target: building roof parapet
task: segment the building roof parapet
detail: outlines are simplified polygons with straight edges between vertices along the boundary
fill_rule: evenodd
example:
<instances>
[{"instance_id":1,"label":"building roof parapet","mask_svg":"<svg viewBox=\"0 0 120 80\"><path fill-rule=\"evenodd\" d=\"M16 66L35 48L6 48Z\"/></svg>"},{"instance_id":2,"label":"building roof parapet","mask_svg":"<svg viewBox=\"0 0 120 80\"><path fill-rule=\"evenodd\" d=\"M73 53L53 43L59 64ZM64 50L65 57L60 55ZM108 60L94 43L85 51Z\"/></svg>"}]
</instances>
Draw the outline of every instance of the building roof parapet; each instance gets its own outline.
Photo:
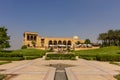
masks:
<instances>
[{"instance_id":1,"label":"building roof parapet","mask_svg":"<svg viewBox=\"0 0 120 80\"><path fill-rule=\"evenodd\" d=\"M38 34L38 32L32 32L26 31L28 32L24 32L24 34Z\"/></svg>"}]
</instances>

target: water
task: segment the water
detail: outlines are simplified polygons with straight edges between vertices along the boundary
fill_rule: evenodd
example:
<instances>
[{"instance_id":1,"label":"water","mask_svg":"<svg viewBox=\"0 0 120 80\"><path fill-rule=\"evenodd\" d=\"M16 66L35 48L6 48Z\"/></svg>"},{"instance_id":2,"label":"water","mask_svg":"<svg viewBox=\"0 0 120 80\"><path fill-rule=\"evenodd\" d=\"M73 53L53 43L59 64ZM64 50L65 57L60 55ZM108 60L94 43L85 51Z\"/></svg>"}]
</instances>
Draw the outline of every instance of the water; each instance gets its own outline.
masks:
<instances>
[{"instance_id":1,"label":"water","mask_svg":"<svg viewBox=\"0 0 120 80\"><path fill-rule=\"evenodd\" d=\"M55 75L55 76L54 80L68 80L65 70L56 70Z\"/></svg>"},{"instance_id":2,"label":"water","mask_svg":"<svg viewBox=\"0 0 120 80\"><path fill-rule=\"evenodd\" d=\"M72 65L62 64L50 64L49 66L57 68L56 69L54 80L68 80L65 69L67 67L72 67Z\"/></svg>"}]
</instances>

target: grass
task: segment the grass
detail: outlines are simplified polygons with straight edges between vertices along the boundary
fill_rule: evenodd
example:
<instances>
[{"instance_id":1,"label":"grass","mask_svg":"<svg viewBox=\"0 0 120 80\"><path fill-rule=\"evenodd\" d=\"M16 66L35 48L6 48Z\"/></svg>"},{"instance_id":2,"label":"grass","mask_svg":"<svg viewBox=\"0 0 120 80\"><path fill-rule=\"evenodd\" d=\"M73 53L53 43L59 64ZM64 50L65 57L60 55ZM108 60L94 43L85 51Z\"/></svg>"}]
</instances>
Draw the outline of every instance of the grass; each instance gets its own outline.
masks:
<instances>
[{"instance_id":1,"label":"grass","mask_svg":"<svg viewBox=\"0 0 120 80\"><path fill-rule=\"evenodd\" d=\"M97 49L89 50L83 50L75 51L75 53L78 57L79 55L79 58L83 58L89 60L93 60L106 61L120 61L120 51L119 47L113 46L109 46L111 47L106 47Z\"/></svg>"},{"instance_id":2,"label":"grass","mask_svg":"<svg viewBox=\"0 0 120 80\"><path fill-rule=\"evenodd\" d=\"M22 50L18 50L11 52L14 53L19 53L23 55L24 56L41 56L45 55L46 51L45 50L33 49L20 49Z\"/></svg>"},{"instance_id":3,"label":"grass","mask_svg":"<svg viewBox=\"0 0 120 80\"><path fill-rule=\"evenodd\" d=\"M111 47L106 47L97 49L89 50L83 50L75 51L76 54L86 55L84 54L90 55L103 54L115 54L120 52L120 51L119 47L113 46L109 46Z\"/></svg>"}]
</instances>

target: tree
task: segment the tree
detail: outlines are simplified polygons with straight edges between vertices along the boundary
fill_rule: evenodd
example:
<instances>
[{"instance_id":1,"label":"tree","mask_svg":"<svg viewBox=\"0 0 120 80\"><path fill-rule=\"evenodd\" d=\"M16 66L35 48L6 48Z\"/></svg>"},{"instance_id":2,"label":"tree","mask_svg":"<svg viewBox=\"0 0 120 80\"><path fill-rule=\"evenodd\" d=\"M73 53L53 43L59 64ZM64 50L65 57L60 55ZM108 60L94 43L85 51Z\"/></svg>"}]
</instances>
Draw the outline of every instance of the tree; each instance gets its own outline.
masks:
<instances>
[{"instance_id":1,"label":"tree","mask_svg":"<svg viewBox=\"0 0 120 80\"><path fill-rule=\"evenodd\" d=\"M108 32L106 33L100 33L98 39L99 40L103 41L102 42L102 45L103 47L108 46L120 46L120 30L108 30Z\"/></svg>"},{"instance_id":2,"label":"tree","mask_svg":"<svg viewBox=\"0 0 120 80\"><path fill-rule=\"evenodd\" d=\"M85 44L91 44L91 43L90 39L86 39L85 42Z\"/></svg>"},{"instance_id":3,"label":"tree","mask_svg":"<svg viewBox=\"0 0 120 80\"><path fill-rule=\"evenodd\" d=\"M82 42L78 41L74 44L78 45L81 44L81 43Z\"/></svg>"},{"instance_id":4,"label":"tree","mask_svg":"<svg viewBox=\"0 0 120 80\"><path fill-rule=\"evenodd\" d=\"M7 29L3 26L1 27L0 28L0 50L3 50L5 48L9 48L10 46L9 42L10 38L11 37L7 35Z\"/></svg>"},{"instance_id":5,"label":"tree","mask_svg":"<svg viewBox=\"0 0 120 80\"><path fill-rule=\"evenodd\" d=\"M108 30L108 34L107 32L108 36L108 44L109 46L114 45L115 41L115 34L114 36L115 32L112 30Z\"/></svg>"},{"instance_id":6,"label":"tree","mask_svg":"<svg viewBox=\"0 0 120 80\"><path fill-rule=\"evenodd\" d=\"M106 46L107 44L108 34L106 33L103 33L99 34L98 40L101 40L102 42L102 46Z\"/></svg>"}]
</instances>

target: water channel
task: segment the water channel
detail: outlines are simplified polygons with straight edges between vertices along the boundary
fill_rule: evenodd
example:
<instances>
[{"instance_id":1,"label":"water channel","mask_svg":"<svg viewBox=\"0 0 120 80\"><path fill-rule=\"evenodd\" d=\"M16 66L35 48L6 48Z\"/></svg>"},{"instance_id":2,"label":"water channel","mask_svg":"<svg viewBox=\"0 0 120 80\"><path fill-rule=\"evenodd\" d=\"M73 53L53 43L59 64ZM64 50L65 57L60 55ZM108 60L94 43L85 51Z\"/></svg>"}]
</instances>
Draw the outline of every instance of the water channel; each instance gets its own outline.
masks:
<instances>
[{"instance_id":1,"label":"water channel","mask_svg":"<svg viewBox=\"0 0 120 80\"><path fill-rule=\"evenodd\" d=\"M62 64L51 64L48 66L55 67L56 68L54 80L68 80L67 75L65 69L67 67L72 67L74 65Z\"/></svg>"}]
</instances>

